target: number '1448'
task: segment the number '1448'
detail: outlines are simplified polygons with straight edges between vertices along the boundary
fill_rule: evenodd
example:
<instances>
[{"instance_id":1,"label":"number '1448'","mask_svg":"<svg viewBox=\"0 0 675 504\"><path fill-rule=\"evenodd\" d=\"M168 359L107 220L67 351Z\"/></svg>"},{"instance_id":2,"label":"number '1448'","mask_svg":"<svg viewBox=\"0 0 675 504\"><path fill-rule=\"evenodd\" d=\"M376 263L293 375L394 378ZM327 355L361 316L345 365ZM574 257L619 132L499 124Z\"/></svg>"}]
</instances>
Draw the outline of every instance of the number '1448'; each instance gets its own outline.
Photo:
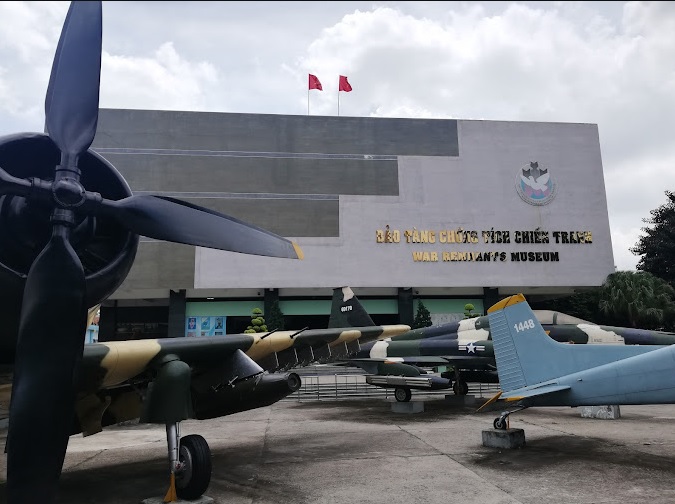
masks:
<instances>
[{"instance_id":1,"label":"number '1448'","mask_svg":"<svg viewBox=\"0 0 675 504\"><path fill-rule=\"evenodd\" d=\"M516 332L519 332L524 331L528 329L533 329L535 326L534 322L531 318L527 320L513 325Z\"/></svg>"}]
</instances>

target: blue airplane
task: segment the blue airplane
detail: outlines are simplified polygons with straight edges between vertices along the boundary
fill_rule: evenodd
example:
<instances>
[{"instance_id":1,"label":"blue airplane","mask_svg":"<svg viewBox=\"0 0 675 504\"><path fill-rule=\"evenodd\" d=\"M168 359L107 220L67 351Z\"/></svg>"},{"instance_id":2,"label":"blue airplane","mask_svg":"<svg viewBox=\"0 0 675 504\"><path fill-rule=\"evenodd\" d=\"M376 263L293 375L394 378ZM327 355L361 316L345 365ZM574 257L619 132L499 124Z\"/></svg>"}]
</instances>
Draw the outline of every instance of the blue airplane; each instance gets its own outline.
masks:
<instances>
[{"instance_id":1,"label":"blue airplane","mask_svg":"<svg viewBox=\"0 0 675 504\"><path fill-rule=\"evenodd\" d=\"M664 404L675 403L675 345L579 345L556 342L547 335L523 295L518 294L509 297L492 306L488 311L497 369L501 391L482 406L479 410L497 401L512 405L510 410L502 412L493 424L496 429L507 429L509 414L532 406L570 406Z\"/></svg>"}]
</instances>

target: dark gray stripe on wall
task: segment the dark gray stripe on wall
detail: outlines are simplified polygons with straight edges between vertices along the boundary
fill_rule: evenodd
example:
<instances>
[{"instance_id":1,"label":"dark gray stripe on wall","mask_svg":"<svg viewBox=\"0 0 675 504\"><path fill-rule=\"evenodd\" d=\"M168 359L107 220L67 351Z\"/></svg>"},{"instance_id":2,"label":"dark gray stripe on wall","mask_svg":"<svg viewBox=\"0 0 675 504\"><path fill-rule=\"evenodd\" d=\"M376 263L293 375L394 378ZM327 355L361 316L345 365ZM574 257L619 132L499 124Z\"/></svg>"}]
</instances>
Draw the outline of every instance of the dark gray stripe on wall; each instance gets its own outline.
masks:
<instances>
[{"instance_id":1,"label":"dark gray stripe on wall","mask_svg":"<svg viewBox=\"0 0 675 504\"><path fill-rule=\"evenodd\" d=\"M127 181L133 191L236 193L387 195L399 195L398 164L396 160L377 160L346 158L336 159L225 157L133 155L108 153L104 157L116 167Z\"/></svg>"},{"instance_id":2,"label":"dark gray stripe on wall","mask_svg":"<svg viewBox=\"0 0 675 504\"><path fill-rule=\"evenodd\" d=\"M93 148L154 149L182 149L215 151L274 153L307 153L409 156L458 156L457 121L448 119L398 119L386 118L252 114L101 109Z\"/></svg>"},{"instance_id":3,"label":"dark gray stripe on wall","mask_svg":"<svg viewBox=\"0 0 675 504\"><path fill-rule=\"evenodd\" d=\"M282 236L291 237L339 237L339 203L338 199L328 200L278 200L232 199L217 199L185 198L188 202L211 209L250 223Z\"/></svg>"}]
</instances>

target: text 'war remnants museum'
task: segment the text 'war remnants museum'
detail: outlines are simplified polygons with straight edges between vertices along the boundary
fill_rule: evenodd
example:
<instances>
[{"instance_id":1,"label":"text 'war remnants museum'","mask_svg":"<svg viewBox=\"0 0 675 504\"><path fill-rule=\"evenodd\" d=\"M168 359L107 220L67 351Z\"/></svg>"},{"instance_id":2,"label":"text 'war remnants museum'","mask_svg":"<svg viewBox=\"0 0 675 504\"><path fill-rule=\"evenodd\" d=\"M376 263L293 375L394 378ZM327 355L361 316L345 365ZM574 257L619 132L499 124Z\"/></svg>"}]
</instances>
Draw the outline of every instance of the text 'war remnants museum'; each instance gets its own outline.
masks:
<instances>
[{"instance_id":1,"label":"text 'war remnants museum'","mask_svg":"<svg viewBox=\"0 0 675 504\"><path fill-rule=\"evenodd\" d=\"M278 299L287 329L322 328L327 326L333 288L350 285L377 324L412 323L419 299L430 311L434 325L463 317L465 303L473 303L478 314L506 295L522 292L533 302L601 285L614 268L598 130L595 124L269 115L102 109L93 150L104 156L121 172L135 194L150 193L178 198L222 212L297 241L306 255L303 261L238 254L141 238L137 258L126 281L102 307L99 340L206 335L244 332L254 307L267 312L273 301Z\"/></svg>"}]
</instances>

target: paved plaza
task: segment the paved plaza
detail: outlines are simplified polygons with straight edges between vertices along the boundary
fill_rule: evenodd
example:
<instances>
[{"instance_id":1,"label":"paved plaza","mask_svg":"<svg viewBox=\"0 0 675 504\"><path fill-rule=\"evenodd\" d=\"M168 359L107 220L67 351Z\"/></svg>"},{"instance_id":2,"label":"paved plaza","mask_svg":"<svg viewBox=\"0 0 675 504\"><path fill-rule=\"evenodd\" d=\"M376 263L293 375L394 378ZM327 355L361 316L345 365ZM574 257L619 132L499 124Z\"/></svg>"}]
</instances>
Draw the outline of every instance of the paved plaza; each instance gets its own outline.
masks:
<instances>
[{"instance_id":1,"label":"paved plaza","mask_svg":"<svg viewBox=\"0 0 675 504\"><path fill-rule=\"evenodd\" d=\"M511 427L525 429L526 447L514 450L500 450L482 446L482 430L491 429L495 412L474 413L475 407L449 406L442 396L428 396L423 412L414 414L393 413L390 400L379 398L303 401L288 399L267 407L208 421L187 421L182 424L182 434L200 433L210 442L213 458L213 477L207 494L220 504L439 503L495 504L524 503L675 503L675 406L622 406L619 420L582 418L577 408L538 408L512 414ZM165 434L164 427L141 425L118 426L91 437L72 436L66 458L60 494L61 503L136 504L150 497L163 496L168 483ZM4 482L0 484L0 501L6 502ZM6 456L2 456L2 472L6 472Z\"/></svg>"}]
</instances>

